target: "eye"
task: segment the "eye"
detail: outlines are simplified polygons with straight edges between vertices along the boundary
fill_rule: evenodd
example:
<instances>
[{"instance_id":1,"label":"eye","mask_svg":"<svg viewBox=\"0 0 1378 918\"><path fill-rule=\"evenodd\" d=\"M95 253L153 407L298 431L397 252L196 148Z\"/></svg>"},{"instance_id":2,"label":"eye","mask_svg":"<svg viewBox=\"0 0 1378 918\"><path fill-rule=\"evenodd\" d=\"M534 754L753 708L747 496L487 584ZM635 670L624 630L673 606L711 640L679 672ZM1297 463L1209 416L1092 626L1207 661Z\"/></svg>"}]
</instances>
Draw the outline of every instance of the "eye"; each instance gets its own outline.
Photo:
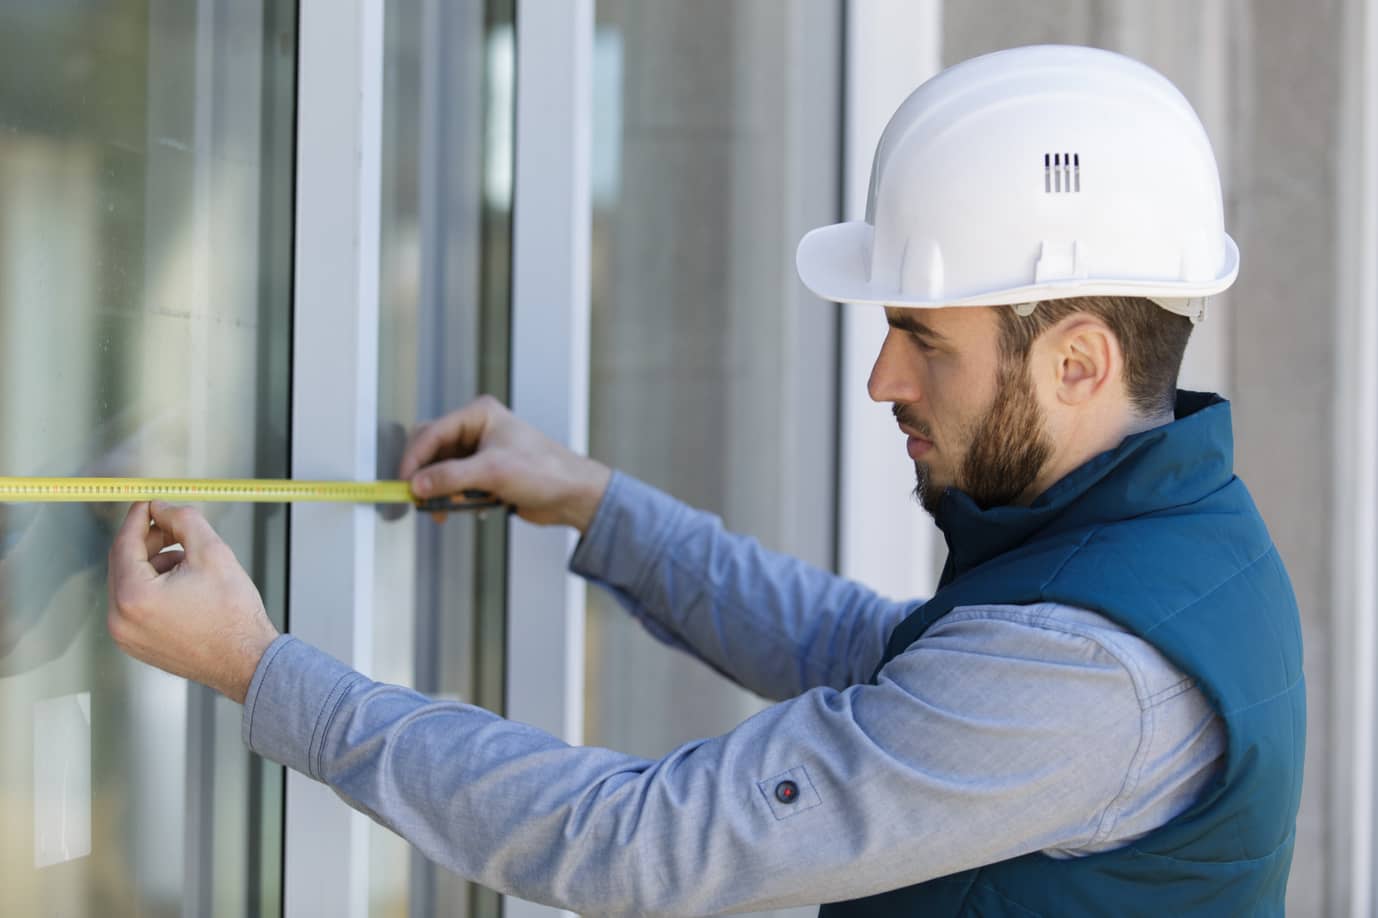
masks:
<instances>
[{"instance_id":1,"label":"eye","mask_svg":"<svg viewBox=\"0 0 1378 918\"><path fill-rule=\"evenodd\" d=\"M925 353L933 353L936 349L932 343L926 338L920 334L912 332L910 334L911 340Z\"/></svg>"}]
</instances>

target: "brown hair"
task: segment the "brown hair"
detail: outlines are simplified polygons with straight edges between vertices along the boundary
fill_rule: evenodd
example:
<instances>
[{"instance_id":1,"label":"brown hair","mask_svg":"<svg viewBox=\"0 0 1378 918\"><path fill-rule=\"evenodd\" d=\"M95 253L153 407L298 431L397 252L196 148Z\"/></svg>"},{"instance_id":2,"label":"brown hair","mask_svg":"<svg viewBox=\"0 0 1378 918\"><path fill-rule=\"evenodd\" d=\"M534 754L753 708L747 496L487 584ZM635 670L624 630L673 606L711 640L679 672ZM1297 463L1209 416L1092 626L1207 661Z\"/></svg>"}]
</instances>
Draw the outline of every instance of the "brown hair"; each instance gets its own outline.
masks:
<instances>
[{"instance_id":1,"label":"brown hair","mask_svg":"<svg viewBox=\"0 0 1378 918\"><path fill-rule=\"evenodd\" d=\"M1148 416L1173 410L1177 379L1186 345L1193 327L1190 318L1170 312L1146 298L1115 296L1090 296L1040 301L1030 316L1018 316L1012 307L996 307L1000 320L1002 357L1021 362L1027 359L1032 344L1042 333L1068 316L1079 313L1089 314L1103 321L1117 338L1124 354L1124 386L1129 399L1139 413Z\"/></svg>"}]
</instances>

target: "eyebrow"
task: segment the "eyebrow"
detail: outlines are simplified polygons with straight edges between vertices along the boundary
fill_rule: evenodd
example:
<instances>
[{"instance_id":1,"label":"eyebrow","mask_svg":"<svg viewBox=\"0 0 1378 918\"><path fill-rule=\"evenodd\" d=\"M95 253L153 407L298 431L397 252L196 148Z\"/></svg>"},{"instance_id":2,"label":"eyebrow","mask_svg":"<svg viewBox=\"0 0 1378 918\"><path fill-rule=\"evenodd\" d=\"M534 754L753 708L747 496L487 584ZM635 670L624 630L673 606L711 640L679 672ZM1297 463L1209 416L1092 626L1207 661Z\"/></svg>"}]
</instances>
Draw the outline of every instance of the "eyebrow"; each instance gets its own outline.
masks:
<instances>
[{"instance_id":1,"label":"eyebrow","mask_svg":"<svg viewBox=\"0 0 1378 918\"><path fill-rule=\"evenodd\" d=\"M887 323L894 328L937 341L945 341L944 336L934 330L912 314L912 310L894 311L886 310Z\"/></svg>"}]
</instances>

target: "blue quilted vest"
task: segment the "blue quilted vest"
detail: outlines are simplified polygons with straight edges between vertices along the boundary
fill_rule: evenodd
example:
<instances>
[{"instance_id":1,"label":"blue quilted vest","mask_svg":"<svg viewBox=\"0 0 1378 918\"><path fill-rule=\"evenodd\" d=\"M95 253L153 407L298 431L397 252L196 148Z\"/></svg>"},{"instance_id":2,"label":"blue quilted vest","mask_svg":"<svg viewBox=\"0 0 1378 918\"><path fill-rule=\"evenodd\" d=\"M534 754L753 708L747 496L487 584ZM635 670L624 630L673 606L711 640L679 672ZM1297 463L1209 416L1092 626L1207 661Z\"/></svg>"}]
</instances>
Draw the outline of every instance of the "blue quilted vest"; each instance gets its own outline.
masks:
<instances>
[{"instance_id":1,"label":"blue quilted vest","mask_svg":"<svg viewBox=\"0 0 1378 918\"><path fill-rule=\"evenodd\" d=\"M1056 860L1037 853L861 899L822 906L821 918L865 916L1173 916L1282 915L1302 781L1305 705L1299 616L1288 575L1245 485L1234 475L1229 404L1217 396L1179 391L1174 423L1133 436L1077 469L1027 507L1001 506L982 511L962 492L947 491L936 516L951 551L935 597L909 615L891 634L881 666L900 653L954 607L983 603L1026 604L1049 601L1095 610L1145 639L1197 682L1222 716L1229 741L1221 776L1192 808L1128 847L1079 859Z\"/></svg>"}]
</instances>

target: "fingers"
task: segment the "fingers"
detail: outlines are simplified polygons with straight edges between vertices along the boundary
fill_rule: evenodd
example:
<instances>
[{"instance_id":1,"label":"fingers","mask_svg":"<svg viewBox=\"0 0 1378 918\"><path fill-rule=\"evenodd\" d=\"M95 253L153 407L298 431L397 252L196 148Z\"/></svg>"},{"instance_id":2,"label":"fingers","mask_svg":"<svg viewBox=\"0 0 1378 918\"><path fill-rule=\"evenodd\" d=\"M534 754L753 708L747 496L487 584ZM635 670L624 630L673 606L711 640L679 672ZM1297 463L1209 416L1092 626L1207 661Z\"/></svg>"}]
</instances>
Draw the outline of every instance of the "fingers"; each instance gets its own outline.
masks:
<instances>
[{"instance_id":1,"label":"fingers","mask_svg":"<svg viewBox=\"0 0 1378 918\"><path fill-rule=\"evenodd\" d=\"M131 595L131 591L137 592L139 585L151 579L147 538L150 524L150 509L147 501L131 504L110 548L107 575L107 593L113 608L122 605Z\"/></svg>"},{"instance_id":2,"label":"fingers","mask_svg":"<svg viewBox=\"0 0 1378 918\"><path fill-rule=\"evenodd\" d=\"M496 398L484 395L466 406L428 424L415 434L405 450L399 469L401 479L409 479L420 469L448 450L454 450L465 456L478 449L484 433L498 413L507 411Z\"/></svg>"},{"instance_id":3,"label":"fingers","mask_svg":"<svg viewBox=\"0 0 1378 918\"><path fill-rule=\"evenodd\" d=\"M467 489L494 490L494 459L491 452L462 459L453 459L427 466L412 479L412 490L417 498L426 498L458 493Z\"/></svg>"},{"instance_id":4,"label":"fingers","mask_svg":"<svg viewBox=\"0 0 1378 918\"><path fill-rule=\"evenodd\" d=\"M145 545L148 557L151 559L164 549L172 545L177 544L177 540L166 530L154 523L148 530L145 539Z\"/></svg>"},{"instance_id":5,"label":"fingers","mask_svg":"<svg viewBox=\"0 0 1378 918\"><path fill-rule=\"evenodd\" d=\"M150 505L146 502L137 502L131 506L117 533L110 552L111 568L124 567L145 563L149 560L150 551L147 543L150 521Z\"/></svg>"},{"instance_id":6,"label":"fingers","mask_svg":"<svg viewBox=\"0 0 1378 918\"><path fill-rule=\"evenodd\" d=\"M183 506L173 506L163 502L154 502L149 507L149 512L160 530L164 531L167 545L180 543L189 556L195 557L220 544L221 540L204 516L194 508Z\"/></svg>"},{"instance_id":7,"label":"fingers","mask_svg":"<svg viewBox=\"0 0 1378 918\"><path fill-rule=\"evenodd\" d=\"M150 562L157 573L163 575L177 566L185 559L185 552L181 550L162 551L152 556Z\"/></svg>"},{"instance_id":8,"label":"fingers","mask_svg":"<svg viewBox=\"0 0 1378 918\"><path fill-rule=\"evenodd\" d=\"M412 433L404 450L398 469L398 477L403 480L409 480L418 468L430 462L441 448L441 443L435 428L438 422L433 421L422 426Z\"/></svg>"}]
</instances>

